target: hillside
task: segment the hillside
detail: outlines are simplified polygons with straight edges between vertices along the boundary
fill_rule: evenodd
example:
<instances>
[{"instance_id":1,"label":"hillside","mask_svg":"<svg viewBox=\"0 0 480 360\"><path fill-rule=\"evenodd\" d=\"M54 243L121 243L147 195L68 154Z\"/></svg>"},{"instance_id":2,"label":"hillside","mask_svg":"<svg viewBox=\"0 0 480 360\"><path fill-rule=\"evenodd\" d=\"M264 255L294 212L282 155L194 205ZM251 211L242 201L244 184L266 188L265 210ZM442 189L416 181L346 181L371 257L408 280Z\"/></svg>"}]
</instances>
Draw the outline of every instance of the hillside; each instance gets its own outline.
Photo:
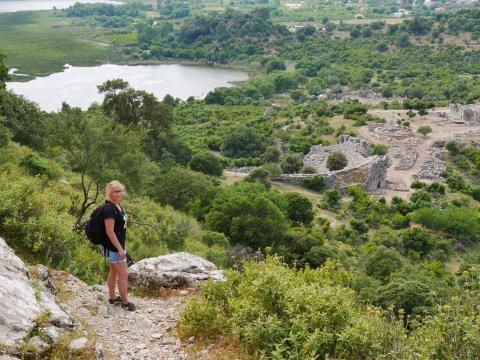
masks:
<instances>
[{"instance_id":1,"label":"hillside","mask_svg":"<svg viewBox=\"0 0 480 360\"><path fill-rule=\"evenodd\" d=\"M87 338L85 351L65 350L67 355L78 359L102 358L122 336L128 339L110 354L112 358L219 359L475 359L480 352L480 275L480 91L479 8L446 0L420 5L407 0L403 9L396 2L308 1L295 5L282 1L231 1L229 7L219 1L161 1L118 5L78 4L66 10L25 13L30 25L17 34L15 15L0 14L0 20L10 18L8 37L0 39L0 91L0 234L3 253L8 254L28 294L21 301L37 304L15 345L0 343L0 355L30 358L65 358L64 345L76 338ZM121 79L110 79L96 87L104 100L83 110L64 103L58 112L44 112L38 105L6 89L10 64L35 75L57 70L59 65L42 60L32 66L23 48L14 46L18 35L35 42L28 32L46 25L38 36L50 46L48 33L58 33L58 21L70 31L81 28L64 59L78 59L82 64L110 59L144 63L188 61L249 69L250 79L231 87L212 89L203 99L191 97L184 100L168 94L162 99ZM90 245L81 227L94 208L103 202L105 185L114 178L126 185L127 197L121 202L128 214L128 253L143 266L130 267L133 298L139 307L138 318L106 305L105 277L108 269L101 252ZM45 352L30 348L55 321L41 314L43 293L84 327L67 333L64 343ZM176 268L159 271L167 255L197 257L186 265L188 276L202 278L200 287L178 275ZM53 299L36 276L44 264L59 290ZM198 271L201 264L213 272L224 270L225 280ZM93 50L102 40L107 44L103 51ZM404 9L405 18L391 15ZM9 296L9 309L18 310ZM9 281L2 285L11 292Z\"/></svg>"}]
</instances>

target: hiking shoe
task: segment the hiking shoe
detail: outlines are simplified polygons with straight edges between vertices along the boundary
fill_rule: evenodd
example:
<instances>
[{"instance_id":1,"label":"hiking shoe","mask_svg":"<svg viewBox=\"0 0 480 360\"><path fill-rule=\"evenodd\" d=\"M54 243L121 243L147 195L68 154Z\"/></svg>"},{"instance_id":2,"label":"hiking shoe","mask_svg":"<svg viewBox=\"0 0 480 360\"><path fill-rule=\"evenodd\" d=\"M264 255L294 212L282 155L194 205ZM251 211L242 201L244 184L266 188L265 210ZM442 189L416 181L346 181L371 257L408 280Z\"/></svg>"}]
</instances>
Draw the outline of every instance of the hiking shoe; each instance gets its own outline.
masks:
<instances>
[{"instance_id":1,"label":"hiking shoe","mask_svg":"<svg viewBox=\"0 0 480 360\"><path fill-rule=\"evenodd\" d=\"M122 303L121 307L126 310L131 311L135 311L136 309L134 304L130 302L126 304L124 304Z\"/></svg>"},{"instance_id":2,"label":"hiking shoe","mask_svg":"<svg viewBox=\"0 0 480 360\"><path fill-rule=\"evenodd\" d=\"M121 298L122 297L118 296L116 298L112 300L113 299L109 299L109 304L115 305L123 303L122 302Z\"/></svg>"}]
</instances>

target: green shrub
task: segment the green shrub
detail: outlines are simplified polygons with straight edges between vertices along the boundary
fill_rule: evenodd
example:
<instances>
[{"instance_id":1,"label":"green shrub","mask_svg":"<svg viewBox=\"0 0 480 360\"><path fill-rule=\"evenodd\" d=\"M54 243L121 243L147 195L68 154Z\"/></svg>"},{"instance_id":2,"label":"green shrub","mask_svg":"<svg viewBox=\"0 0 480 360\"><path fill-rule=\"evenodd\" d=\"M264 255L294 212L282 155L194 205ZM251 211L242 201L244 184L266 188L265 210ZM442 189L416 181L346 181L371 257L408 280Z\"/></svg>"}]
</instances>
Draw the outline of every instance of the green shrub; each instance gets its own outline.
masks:
<instances>
[{"instance_id":1,"label":"green shrub","mask_svg":"<svg viewBox=\"0 0 480 360\"><path fill-rule=\"evenodd\" d=\"M188 338L192 336L195 336L203 338L209 338L222 333L225 329L226 323L221 317L220 308L207 300L196 299L192 299L182 313L182 320L177 327L179 335L183 338Z\"/></svg>"},{"instance_id":2,"label":"green shrub","mask_svg":"<svg viewBox=\"0 0 480 360\"><path fill-rule=\"evenodd\" d=\"M258 182L262 183L268 190L271 186L270 179L270 174L268 170L262 167L254 170L247 176L245 177L244 181L247 182Z\"/></svg>"},{"instance_id":3,"label":"green shrub","mask_svg":"<svg viewBox=\"0 0 480 360\"><path fill-rule=\"evenodd\" d=\"M163 174L157 179L154 190L154 199L165 205L171 205L175 208L184 211L188 211L191 207L193 202L198 199L205 199L209 194L209 192L214 185L212 179L205 175L179 166L172 167L168 172Z\"/></svg>"},{"instance_id":4,"label":"green shrub","mask_svg":"<svg viewBox=\"0 0 480 360\"><path fill-rule=\"evenodd\" d=\"M338 190L334 189L327 189L329 190L325 191L325 195L324 199L327 205L331 207L339 206L338 205L342 197L341 193Z\"/></svg>"},{"instance_id":5,"label":"green shrub","mask_svg":"<svg viewBox=\"0 0 480 360\"><path fill-rule=\"evenodd\" d=\"M211 153L207 152L204 152L199 154L194 155L191 160L189 165L192 170L200 172L208 175L217 176L222 176L223 169L221 161L218 157Z\"/></svg>"},{"instance_id":6,"label":"green shrub","mask_svg":"<svg viewBox=\"0 0 480 360\"><path fill-rule=\"evenodd\" d=\"M226 236L222 233L206 230L204 232L202 236L202 241L208 245L209 246L217 245L225 248L229 246L229 242Z\"/></svg>"},{"instance_id":7,"label":"green shrub","mask_svg":"<svg viewBox=\"0 0 480 360\"><path fill-rule=\"evenodd\" d=\"M433 230L440 231L458 241L462 241L468 244L474 244L479 242L480 238L480 225L478 213L471 209L467 208L448 208L443 210L434 208L423 208L418 210L413 214L412 219L413 222L424 225L427 228Z\"/></svg>"},{"instance_id":8,"label":"green shrub","mask_svg":"<svg viewBox=\"0 0 480 360\"><path fill-rule=\"evenodd\" d=\"M388 152L388 148L386 145L382 144L376 144L373 149L373 155L377 155L382 156L387 154Z\"/></svg>"},{"instance_id":9,"label":"green shrub","mask_svg":"<svg viewBox=\"0 0 480 360\"><path fill-rule=\"evenodd\" d=\"M246 127L231 130L224 138L222 146L222 151L226 157L231 157L235 158L246 157L250 157L258 155L264 151L265 146L254 130Z\"/></svg>"},{"instance_id":10,"label":"green shrub","mask_svg":"<svg viewBox=\"0 0 480 360\"><path fill-rule=\"evenodd\" d=\"M281 239L282 235L286 229L287 225L286 216L286 203L284 198L276 192L268 191L262 184L256 183L248 183L242 182L225 189L218 193L213 202L210 210L206 217L206 225L208 229L224 233L230 240L231 244L237 243L249 246L255 249L273 245Z\"/></svg>"},{"instance_id":11,"label":"green shrub","mask_svg":"<svg viewBox=\"0 0 480 360\"><path fill-rule=\"evenodd\" d=\"M317 172L316 169L310 166L303 166L300 171L300 173L305 174L315 174Z\"/></svg>"},{"instance_id":12,"label":"green shrub","mask_svg":"<svg viewBox=\"0 0 480 360\"><path fill-rule=\"evenodd\" d=\"M390 275L402 268L404 260L400 254L395 250L380 246L374 252L367 256L365 263L365 271L368 275L373 277L384 282L390 277Z\"/></svg>"},{"instance_id":13,"label":"green shrub","mask_svg":"<svg viewBox=\"0 0 480 360\"><path fill-rule=\"evenodd\" d=\"M37 156L33 154L28 154L20 163L20 165L27 169L28 172L32 175L45 175L50 179L54 177L52 170L46 165L44 161Z\"/></svg>"},{"instance_id":14,"label":"green shrub","mask_svg":"<svg viewBox=\"0 0 480 360\"><path fill-rule=\"evenodd\" d=\"M346 167L348 163L348 161L346 157L343 153L336 151L329 155L326 166L327 166L328 170L333 171L340 170Z\"/></svg>"},{"instance_id":15,"label":"green shrub","mask_svg":"<svg viewBox=\"0 0 480 360\"><path fill-rule=\"evenodd\" d=\"M414 278L410 279L395 278L387 284L379 288L376 296L374 300L374 304L387 308L392 305L396 310L403 309L407 315L416 313L421 314L422 310L433 305L433 297L430 288L422 282Z\"/></svg>"},{"instance_id":16,"label":"green shrub","mask_svg":"<svg viewBox=\"0 0 480 360\"><path fill-rule=\"evenodd\" d=\"M281 167L284 173L288 174L297 173L299 172L303 165L303 161L302 156L301 156L297 154L287 154L281 164Z\"/></svg>"},{"instance_id":17,"label":"green shrub","mask_svg":"<svg viewBox=\"0 0 480 360\"><path fill-rule=\"evenodd\" d=\"M275 163L279 161L280 161L282 154L278 148L277 146L270 146L266 148L266 150L264 156L266 162L271 162Z\"/></svg>"},{"instance_id":18,"label":"green shrub","mask_svg":"<svg viewBox=\"0 0 480 360\"><path fill-rule=\"evenodd\" d=\"M367 308L358 302L354 292L343 285L346 273L335 264L329 261L322 269L298 271L288 268L276 258L268 258L265 263L246 263L242 273L235 271L227 271L227 283L208 283L204 288L203 295L198 299L191 300L179 323L179 330L183 337L194 336L213 336L220 333L235 335L250 353L264 359L320 359L327 358L357 359L367 355L371 358L380 358L394 350L394 346L402 346L405 332L399 321L383 317L380 311L373 308Z\"/></svg>"},{"instance_id":19,"label":"green shrub","mask_svg":"<svg viewBox=\"0 0 480 360\"><path fill-rule=\"evenodd\" d=\"M305 178L302 183L304 187L310 190L311 190L319 192L323 191L326 187L326 183L325 178L319 175L317 175L311 178Z\"/></svg>"},{"instance_id":20,"label":"green shrub","mask_svg":"<svg viewBox=\"0 0 480 360\"><path fill-rule=\"evenodd\" d=\"M363 221L358 219L352 219L351 221L350 219L350 224L353 230L354 230L360 234L362 234L367 233L369 229L367 224Z\"/></svg>"},{"instance_id":21,"label":"green shrub","mask_svg":"<svg viewBox=\"0 0 480 360\"><path fill-rule=\"evenodd\" d=\"M313 206L309 199L297 193L286 193L285 197L287 201L287 213L290 220L295 224L302 224L307 226L310 225L313 220L314 216L313 210Z\"/></svg>"}]
</instances>

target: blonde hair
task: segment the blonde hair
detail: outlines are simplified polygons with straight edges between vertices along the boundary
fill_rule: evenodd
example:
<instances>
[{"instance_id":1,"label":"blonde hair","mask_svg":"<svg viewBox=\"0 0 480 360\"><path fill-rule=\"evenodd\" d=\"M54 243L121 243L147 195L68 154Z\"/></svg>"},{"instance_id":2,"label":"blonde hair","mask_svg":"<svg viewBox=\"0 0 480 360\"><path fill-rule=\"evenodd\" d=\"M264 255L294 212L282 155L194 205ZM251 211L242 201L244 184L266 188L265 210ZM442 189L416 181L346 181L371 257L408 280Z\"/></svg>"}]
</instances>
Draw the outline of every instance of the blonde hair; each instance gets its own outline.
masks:
<instances>
[{"instance_id":1,"label":"blonde hair","mask_svg":"<svg viewBox=\"0 0 480 360\"><path fill-rule=\"evenodd\" d=\"M111 196L112 191L116 190L114 189L120 188L125 191L125 187L122 183L117 180L112 180L114 181L110 181L106 186L105 193L105 199L111 201L110 194Z\"/></svg>"}]
</instances>

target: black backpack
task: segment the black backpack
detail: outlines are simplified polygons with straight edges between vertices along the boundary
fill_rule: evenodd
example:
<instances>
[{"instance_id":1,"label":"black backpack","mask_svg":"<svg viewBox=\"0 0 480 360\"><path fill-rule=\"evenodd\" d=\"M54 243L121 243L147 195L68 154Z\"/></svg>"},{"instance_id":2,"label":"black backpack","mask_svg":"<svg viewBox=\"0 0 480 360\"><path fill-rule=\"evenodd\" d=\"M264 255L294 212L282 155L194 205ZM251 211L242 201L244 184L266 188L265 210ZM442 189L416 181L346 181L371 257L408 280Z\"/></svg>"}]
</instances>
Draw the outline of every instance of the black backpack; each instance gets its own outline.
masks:
<instances>
[{"instance_id":1,"label":"black backpack","mask_svg":"<svg viewBox=\"0 0 480 360\"><path fill-rule=\"evenodd\" d=\"M103 245L106 234L105 226L103 216L103 210L106 204L104 204L94 209L91 215L89 220L85 223L85 232L87 237L93 245Z\"/></svg>"}]
</instances>

